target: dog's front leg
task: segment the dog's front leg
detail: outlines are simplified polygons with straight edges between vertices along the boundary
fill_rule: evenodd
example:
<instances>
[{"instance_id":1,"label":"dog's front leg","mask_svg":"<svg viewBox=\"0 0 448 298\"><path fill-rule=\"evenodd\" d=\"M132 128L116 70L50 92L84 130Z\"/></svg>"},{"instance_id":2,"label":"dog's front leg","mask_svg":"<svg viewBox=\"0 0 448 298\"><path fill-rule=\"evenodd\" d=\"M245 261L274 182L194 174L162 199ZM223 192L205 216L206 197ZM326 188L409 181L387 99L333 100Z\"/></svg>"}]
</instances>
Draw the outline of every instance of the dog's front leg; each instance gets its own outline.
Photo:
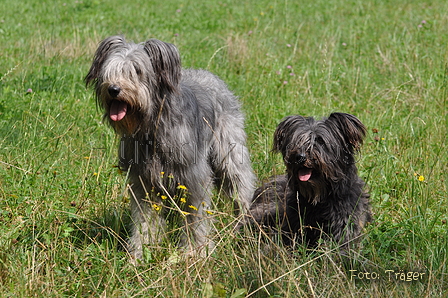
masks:
<instances>
[{"instance_id":1,"label":"dog's front leg","mask_svg":"<svg viewBox=\"0 0 448 298\"><path fill-rule=\"evenodd\" d=\"M128 252L136 259L142 259L144 255L144 247L147 246L148 248L153 247L160 243L163 239L165 235L165 220L161 213L162 205L157 201L152 202L151 199L137 190L131 194L131 218L132 222L131 235L128 244Z\"/></svg>"}]
</instances>

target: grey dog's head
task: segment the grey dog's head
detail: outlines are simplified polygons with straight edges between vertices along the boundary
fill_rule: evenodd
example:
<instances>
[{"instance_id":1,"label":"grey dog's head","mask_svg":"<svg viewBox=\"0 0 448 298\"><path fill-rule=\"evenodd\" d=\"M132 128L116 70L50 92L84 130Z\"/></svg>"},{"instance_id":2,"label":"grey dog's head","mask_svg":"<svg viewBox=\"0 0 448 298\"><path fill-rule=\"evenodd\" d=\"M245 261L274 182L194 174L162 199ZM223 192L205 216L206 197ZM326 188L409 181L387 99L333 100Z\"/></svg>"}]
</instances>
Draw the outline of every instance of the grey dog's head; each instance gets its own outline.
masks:
<instances>
[{"instance_id":1,"label":"grey dog's head","mask_svg":"<svg viewBox=\"0 0 448 298\"><path fill-rule=\"evenodd\" d=\"M291 187L298 190L312 202L317 203L324 197L328 195L328 191L336 188L356 175L355 154L362 144L366 133L366 129L359 119L352 115L343 113L332 113L328 118L318 121L311 117L295 116L288 116L279 124L274 135L274 151L281 152L288 172Z\"/></svg>"},{"instance_id":2,"label":"grey dog's head","mask_svg":"<svg viewBox=\"0 0 448 298\"><path fill-rule=\"evenodd\" d=\"M105 111L104 117L109 119L110 124L120 133L133 133L142 121L151 117L153 113L157 113L163 101L173 93L177 93L181 74L181 66L180 57L177 49L174 45L154 39L139 44L127 43L122 36L112 36L103 40L96 51L92 65L85 79L86 85L94 87L98 103Z\"/></svg>"}]
</instances>

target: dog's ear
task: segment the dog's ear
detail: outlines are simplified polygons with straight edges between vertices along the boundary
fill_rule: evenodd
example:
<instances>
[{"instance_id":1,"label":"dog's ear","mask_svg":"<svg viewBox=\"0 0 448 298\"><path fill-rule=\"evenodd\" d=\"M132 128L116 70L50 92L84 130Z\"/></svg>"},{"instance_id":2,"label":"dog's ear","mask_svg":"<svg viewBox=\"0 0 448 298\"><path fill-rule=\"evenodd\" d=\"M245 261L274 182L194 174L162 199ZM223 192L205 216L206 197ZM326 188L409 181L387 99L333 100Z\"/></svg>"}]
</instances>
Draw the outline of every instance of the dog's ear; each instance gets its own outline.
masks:
<instances>
[{"instance_id":1,"label":"dog's ear","mask_svg":"<svg viewBox=\"0 0 448 298\"><path fill-rule=\"evenodd\" d=\"M355 151L359 150L361 146L366 135L366 128L362 122L356 117L352 115L344 113L332 113L325 122L332 127L334 132L336 127L341 133L341 136L346 143L352 145L352 147Z\"/></svg>"},{"instance_id":2,"label":"dog's ear","mask_svg":"<svg viewBox=\"0 0 448 298\"><path fill-rule=\"evenodd\" d=\"M291 141L292 137L294 134L298 126L302 124L304 125L306 121L305 117L298 115L294 115L292 116L288 116L283 119L277 127L274 134L273 149L271 149L275 152L280 152L285 153L286 147Z\"/></svg>"},{"instance_id":3,"label":"dog's ear","mask_svg":"<svg viewBox=\"0 0 448 298\"><path fill-rule=\"evenodd\" d=\"M162 91L165 90L169 92L177 91L179 82L181 77L181 65L180 56L177 48L172 44L163 42L159 40L155 39L150 39L144 44L144 48L150 57L153 69L158 79L158 84Z\"/></svg>"},{"instance_id":4,"label":"dog's ear","mask_svg":"<svg viewBox=\"0 0 448 298\"><path fill-rule=\"evenodd\" d=\"M89 71L84 80L87 87L95 83L99 75L100 70L109 53L118 48L122 47L125 42L124 37L120 36L110 36L102 41L99 45L95 53L92 65Z\"/></svg>"}]
</instances>

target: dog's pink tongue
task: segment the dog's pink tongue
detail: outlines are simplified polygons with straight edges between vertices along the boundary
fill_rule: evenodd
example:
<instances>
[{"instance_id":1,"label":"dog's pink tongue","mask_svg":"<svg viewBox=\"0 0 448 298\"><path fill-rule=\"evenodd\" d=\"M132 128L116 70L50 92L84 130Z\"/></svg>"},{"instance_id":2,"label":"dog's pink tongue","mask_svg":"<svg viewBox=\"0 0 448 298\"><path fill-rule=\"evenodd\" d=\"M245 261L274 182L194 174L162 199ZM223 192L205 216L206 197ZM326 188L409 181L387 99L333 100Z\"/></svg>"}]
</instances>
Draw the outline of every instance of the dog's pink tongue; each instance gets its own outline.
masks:
<instances>
[{"instance_id":1,"label":"dog's pink tongue","mask_svg":"<svg viewBox=\"0 0 448 298\"><path fill-rule=\"evenodd\" d=\"M125 102L114 100L111 104L110 110L109 113L110 119L113 121L118 121L122 120L125 116L127 111L127 105Z\"/></svg>"},{"instance_id":2,"label":"dog's pink tongue","mask_svg":"<svg viewBox=\"0 0 448 298\"><path fill-rule=\"evenodd\" d=\"M309 180L312 174L312 169L304 168L306 169L300 169L298 173L298 176L299 180L305 182Z\"/></svg>"}]
</instances>

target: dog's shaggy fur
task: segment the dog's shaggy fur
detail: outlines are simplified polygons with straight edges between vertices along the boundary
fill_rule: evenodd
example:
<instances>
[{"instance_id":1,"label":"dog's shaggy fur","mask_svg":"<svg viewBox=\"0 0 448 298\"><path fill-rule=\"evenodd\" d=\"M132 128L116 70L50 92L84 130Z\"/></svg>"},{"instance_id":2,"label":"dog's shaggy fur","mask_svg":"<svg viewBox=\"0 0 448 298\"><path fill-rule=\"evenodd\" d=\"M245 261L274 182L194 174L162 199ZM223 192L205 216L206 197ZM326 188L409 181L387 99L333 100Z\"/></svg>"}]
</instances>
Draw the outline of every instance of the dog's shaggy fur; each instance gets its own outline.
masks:
<instances>
[{"instance_id":1,"label":"dog's shaggy fur","mask_svg":"<svg viewBox=\"0 0 448 298\"><path fill-rule=\"evenodd\" d=\"M225 83L216 76L204 70L182 69L178 50L174 45L153 39L140 44L128 43L120 36L111 36L101 42L94 56L93 63L85 79L86 86L93 86L99 106L104 109L106 118L121 138L119 153L121 168L128 172L131 195L131 215L133 222L132 234L128 244L131 255L141 259L144 245L154 245L160 242L167 219L166 215L177 211L187 218L179 244L189 252L202 253L211 246L209 220L205 211L211 207L211 192L213 184L222 187L222 193L235 199L236 207L243 213L248 210L253 192L254 175L251 168L244 129L244 120L238 100L228 89ZM178 201L179 185L188 192L185 205Z\"/></svg>"},{"instance_id":2,"label":"dog's shaggy fur","mask_svg":"<svg viewBox=\"0 0 448 298\"><path fill-rule=\"evenodd\" d=\"M326 119L318 121L311 117L293 116L286 117L278 126L275 132L273 150L282 153L288 174L275 177L255 192L250 212L256 222L269 227L280 232L286 245L294 245L298 243L304 243L310 246L315 246L320 238L331 238L341 245L343 250L349 247L349 243L358 238L364 225L371 220L371 215L368 193L363 191L364 183L357 174L357 168L355 164L355 154L362 144L366 131L365 127L355 116L342 113L333 113Z\"/></svg>"}]
</instances>

